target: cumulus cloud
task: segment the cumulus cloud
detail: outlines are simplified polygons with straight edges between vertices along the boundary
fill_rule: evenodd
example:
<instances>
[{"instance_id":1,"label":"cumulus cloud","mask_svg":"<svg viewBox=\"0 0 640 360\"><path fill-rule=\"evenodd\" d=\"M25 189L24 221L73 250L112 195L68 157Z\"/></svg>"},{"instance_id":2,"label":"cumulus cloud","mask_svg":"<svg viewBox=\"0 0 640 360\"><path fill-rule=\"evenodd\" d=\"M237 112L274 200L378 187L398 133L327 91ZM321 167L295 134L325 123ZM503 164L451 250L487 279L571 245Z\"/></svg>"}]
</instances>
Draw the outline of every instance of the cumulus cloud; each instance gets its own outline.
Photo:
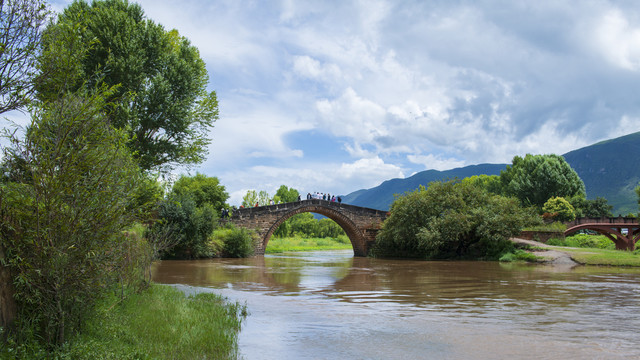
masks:
<instances>
[{"instance_id":1,"label":"cumulus cloud","mask_svg":"<svg viewBox=\"0 0 640 360\"><path fill-rule=\"evenodd\" d=\"M309 191L329 191L345 193L361 188L373 186L386 179L431 168L442 169L483 162L506 162L523 153L562 153L608 138L640 130L640 16L634 2L611 1L584 1L578 6L571 0L496 3L492 1L336 1L307 3L287 0L277 2L184 0L138 0L149 17L187 36L199 48L211 75L211 89L218 93L221 118L212 132L211 156L199 171L220 176L234 195L255 187L273 192L282 183ZM331 135L341 149L324 158L309 155L324 153L317 141L290 146L285 139L290 133L305 130ZM68 0L57 0L56 7Z\"/></svg>"},{"instance_id":2,"label":"cumulus cloud","mask_svg":"<svg viewBox=\"0 0 640 360\"><path fill-rule=\"evenodd\" d=\"M640 70L640 25L633 26L619 9L612 9L604 14L595 30L595 38L598 49L603 56L614 65L627 70L636 71Z\"/></svg>"}]
</instances>

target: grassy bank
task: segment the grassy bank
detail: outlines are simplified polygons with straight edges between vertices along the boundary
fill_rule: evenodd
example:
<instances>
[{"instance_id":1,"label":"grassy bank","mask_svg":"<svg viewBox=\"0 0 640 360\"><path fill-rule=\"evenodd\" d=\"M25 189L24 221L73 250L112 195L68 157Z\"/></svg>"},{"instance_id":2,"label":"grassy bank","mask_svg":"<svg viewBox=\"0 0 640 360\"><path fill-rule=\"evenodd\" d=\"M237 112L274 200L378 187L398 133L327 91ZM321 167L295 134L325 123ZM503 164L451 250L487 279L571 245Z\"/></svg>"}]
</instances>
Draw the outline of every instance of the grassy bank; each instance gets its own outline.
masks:
<instances>
[{"instance_id":1,"label":"grassy bank","mask_svg":"<svg viewBox=\"0 0 640 360\"><path fill-rule=\"evenodd\" d=\"M186 296L180 291L169 286L152 285L149 289L129 297L119 304L116 298L106 299L87 323L82 333L74 337L60 349L50 353L32 344L10 342L4 350L0 350L0 358L5 359L177 359L234 359L237 354L237 335L240 330L241 323L246 315L246 308L238 304L227 303L220 296L208 293Z\"/></svg>"},{"instance_id":2,"label":"grassy bank","mask_svg":"<svg viewBox=\"0 0 640 360\"><path fill-rule=\"evenodd\" d=\"M327 250L337 250L352 249L352 246L348 237L344 235L337 238L309 238L293 237L277 238L273 237L270 239L265 252L268 253L280 253L288 251L304 251Z\"/></svg>"},{"instance_id":3,"label":"grassy bank","mask_svg":"<svg viewBox=\"0 0 640 360\"><path fill-rule=\"evenodd\" d=\"M588 265L613 266L619 266L640 267L640 249L633 252L606 249L590 248L551 247L558 251L562 251L570 254L571 258L575 261L581 264Z\"/></svg>"},{"instance_id":4,"label":"grassy bank","mask_svg":"<svg viewBox=\"0 0 640 360\"><path fill-rule=\"evenodd\" d=\"M602 235L596 235L578 234L564 239L550 239L542 250L552 250L564 252L570 255L573 260L581 264L587 265L610 266L617 266L640 267L640 249L636 249L634 252L615 250L615 244L609 239Z\"/></svg>"}]
</instances>

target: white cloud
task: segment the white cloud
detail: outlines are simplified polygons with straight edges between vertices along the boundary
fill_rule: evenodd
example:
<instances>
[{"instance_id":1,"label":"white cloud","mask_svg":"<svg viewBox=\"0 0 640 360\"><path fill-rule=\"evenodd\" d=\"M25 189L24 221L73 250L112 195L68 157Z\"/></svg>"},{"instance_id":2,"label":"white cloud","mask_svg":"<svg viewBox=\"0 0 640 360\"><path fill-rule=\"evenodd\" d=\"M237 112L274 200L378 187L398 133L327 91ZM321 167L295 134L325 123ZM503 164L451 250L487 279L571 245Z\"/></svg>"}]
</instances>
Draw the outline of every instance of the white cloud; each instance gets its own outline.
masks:
<instances>
[{"instance_id":1,"label":"white cloud","mask_svg":"<svg viewBox=\"0 0 640 360\"><path fill-rule=\"evenodd\" d=\"M350 1L304 2L286 0L278 2L184 0L139 0L149 18L178 30L199 48L211 74L211 89L216 90L220 103L220 119L212 132L211 156L199 171L220 177L233 195L254 188L273 191L283 183L305 191L347 193L407 173L430 168L441 169L483 162L509 162L513 156L528 153L563 153L600 140L640 130L640 107L636 94L640 93L640 14L635 4L616 1L584 1L577 5L569 0L527 2L457 1ZM333 151L323 159L310 156L324 152L318 141L289 146L286 136L300 130L332 135L327 143L341 148L343 156Z\"/></svg>"},{"instance_id":2,"label":"white cloud","mask_svg":"<svg viewBox=\"0 0 640 360\"><path fill-rule=\"evenodd\" d=\"M613 64L621 68L628 70L636 71L640 70L640 26L635 26L629 23L629 21L619 9L613 9L604 13L595 31L595 41L601 54L609 61Z\"/></svg>"}]
</instances>

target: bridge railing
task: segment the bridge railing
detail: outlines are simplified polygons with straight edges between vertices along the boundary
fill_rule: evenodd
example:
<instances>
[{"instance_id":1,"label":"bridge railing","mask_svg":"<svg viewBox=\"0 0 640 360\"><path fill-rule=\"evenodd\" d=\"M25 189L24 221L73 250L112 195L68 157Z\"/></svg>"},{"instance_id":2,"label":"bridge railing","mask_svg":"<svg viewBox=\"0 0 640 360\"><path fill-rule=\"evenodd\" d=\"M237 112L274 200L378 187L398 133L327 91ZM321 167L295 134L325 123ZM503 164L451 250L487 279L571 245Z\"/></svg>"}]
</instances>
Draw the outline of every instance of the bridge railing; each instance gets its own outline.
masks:
<instances>
[{"instance_id":1,"label":"bridge railing","mask_svg":"<svg viewBox=\"0 0 640 360\"><path fill-rule=\"evenodd\" d=\"M578 218L572 221L564 223L569 227L580 225L587 224L639 224L638 219L634 217L625 217L619 216L621 217L597 217L599 218L584 217Z\"/></svg>"}]
</instances>

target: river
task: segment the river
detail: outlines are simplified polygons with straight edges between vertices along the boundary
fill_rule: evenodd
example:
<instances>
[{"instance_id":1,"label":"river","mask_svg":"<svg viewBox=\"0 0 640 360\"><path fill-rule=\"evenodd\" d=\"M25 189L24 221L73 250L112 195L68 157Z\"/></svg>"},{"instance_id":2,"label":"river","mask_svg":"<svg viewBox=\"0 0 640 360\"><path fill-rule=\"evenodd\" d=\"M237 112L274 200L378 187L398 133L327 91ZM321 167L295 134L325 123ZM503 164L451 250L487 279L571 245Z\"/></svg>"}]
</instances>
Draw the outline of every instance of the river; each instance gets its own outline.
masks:
<instances>
[{"instance_id":1,"label":"river","mask_svg":"<svg viewBox=\"0 0 640 360\"><path fill-rule=\"evenodd\" d=\"M163 261L153 265L154 282L177 285L187 291L212 291L247 305L249 313L239 337L240 355L245 359L570 359L640 359L640 269L596 267L566 267L488 262L441 262L355 258L352 251L321 251L304 253L291 253L244 259L220 259L189 261Z\"/></svg>"}]
</instances>

